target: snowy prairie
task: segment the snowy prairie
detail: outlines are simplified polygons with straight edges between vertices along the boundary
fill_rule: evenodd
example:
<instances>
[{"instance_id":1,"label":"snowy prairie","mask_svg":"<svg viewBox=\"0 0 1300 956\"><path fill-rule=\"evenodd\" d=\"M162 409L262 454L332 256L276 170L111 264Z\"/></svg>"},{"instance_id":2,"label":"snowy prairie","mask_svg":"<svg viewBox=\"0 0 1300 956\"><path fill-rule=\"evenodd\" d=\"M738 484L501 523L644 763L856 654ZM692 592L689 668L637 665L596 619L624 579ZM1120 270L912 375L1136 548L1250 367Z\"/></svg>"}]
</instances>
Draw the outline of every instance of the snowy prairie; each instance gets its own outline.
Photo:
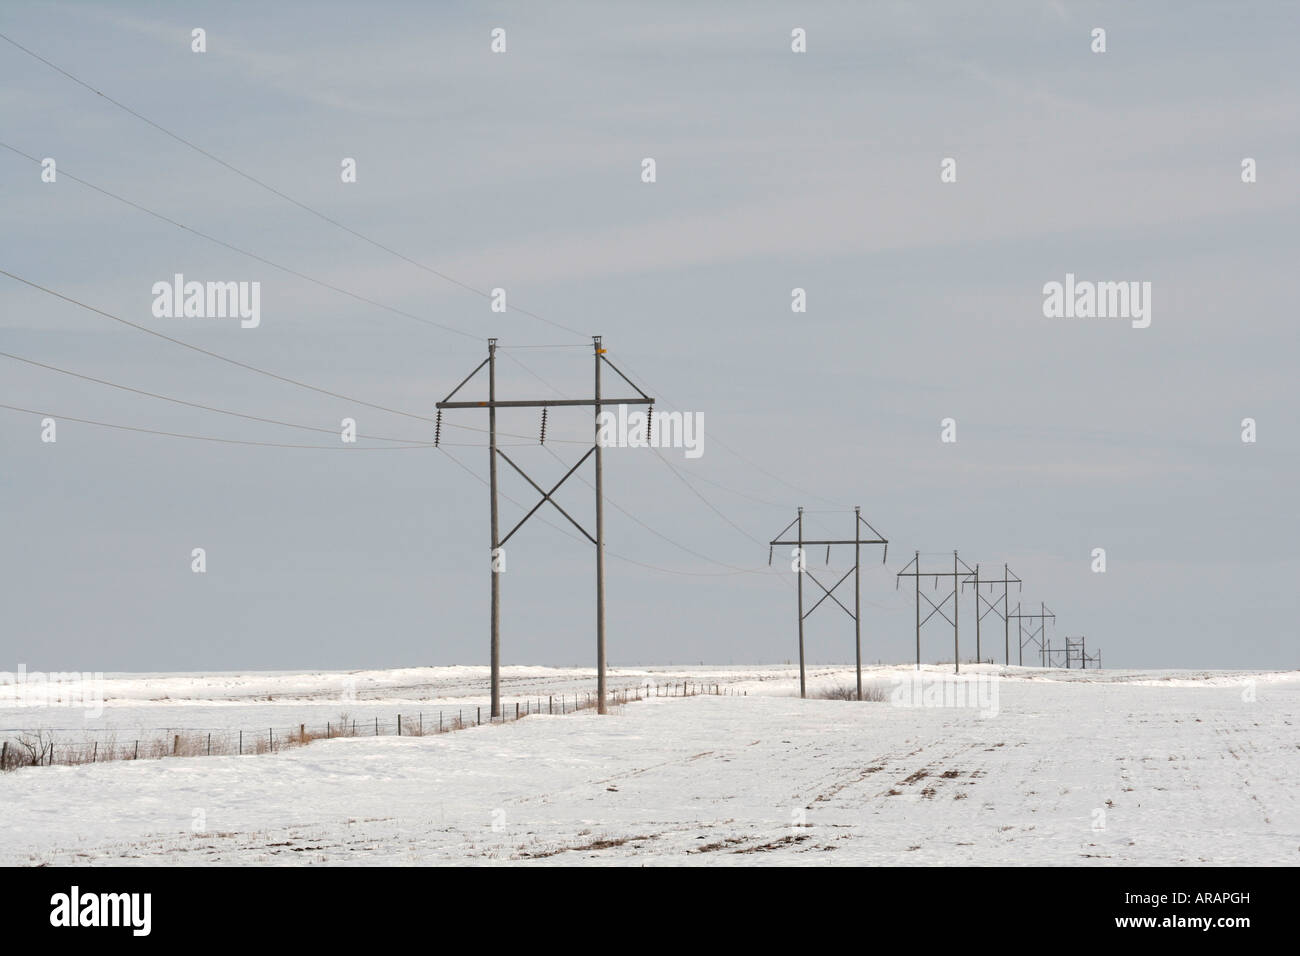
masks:
<instances>
[{"instance_id":1,"label":"snowy prairie","mask_svg":"<svg viewBox=\"0 0 1300 956\"><path fill-rule=\"evenodd\" d=\"M970 668L982 698L954 696L942 669L868 668L865 679L888 698L881 703L797 698L797 671L787 667L623 668L611 673L611 687L688 680L730 690L726 696L654 697L616 707L610 715L537 716L427 737L369 736L324 740L269 755L184 757L21 769L0 775L0 863L7 864L729 864L1087 864L1300 865L1300 673L1058 671L985 666ZM126 735L144 730L260 727L328 719L346 691L352 713L424 713L486 702L484 667L311 674L115 675L105 681L103 714L92 718L65 706L0 706L1 737L25 730ZM502 679L507 702L590 690L590 669L506 668ZM852 683L853 668L818 667L810 672L813 689Z\"/></svg>"}]
</instances>

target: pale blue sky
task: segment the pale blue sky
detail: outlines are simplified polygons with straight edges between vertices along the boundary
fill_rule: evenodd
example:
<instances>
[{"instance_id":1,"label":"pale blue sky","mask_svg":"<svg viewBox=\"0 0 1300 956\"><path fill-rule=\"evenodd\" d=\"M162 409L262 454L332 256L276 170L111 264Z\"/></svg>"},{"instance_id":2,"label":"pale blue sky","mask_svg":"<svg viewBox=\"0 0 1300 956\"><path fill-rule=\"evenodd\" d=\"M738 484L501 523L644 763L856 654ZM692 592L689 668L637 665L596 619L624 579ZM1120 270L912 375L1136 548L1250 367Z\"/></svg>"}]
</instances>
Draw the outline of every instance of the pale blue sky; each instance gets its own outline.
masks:
<instances>
[{"instance_id":1,"label":"pale blue sky","mask_svg":"<svg viewBox=\"0 0 1300 956\"><path fill-rule=\"evenodd\" d=\"M699 495L646 451L607 453L607 496L691 554L608 508L609 649L613 663L782 661L797 655L791 575L767 571L767 542L795 512L856 505L891 541L888 565L865 573L864 657L898 662L912 655L912 597L892 581L914 549L1012 569L1060 616L1052 637L1085 633L1111 666L1297 666L1296 359L1293 275L1298 248L1297 8L1294 4L835 4L192 4L30 4L6 8L0 31L179 135L387 246L476 288L507 287L511 304L606 341L613 359L667 406L704 413L705 456L668 458ZM0 669L177 670L487 662L487 491L437 451L321 451L217 445L61 423L57 445L40 443L39 417L0 409ZM63 178L43 185L36 165L0 148L1 268L174 337L323 388L423 415L480 360L485 345L344 297L212 244ZM493 315L484 299L346 234L202 157L6 43L0 43L0 141L180 222L381 303L511 345L584 344L584 339L520 313ZM255 415L333 428L348 414L372 434L426 439L426 425L284 385L161 342L0 276L0 350L125 385ZM512 540L502 608L505 663L594 663L592 548L539 523ZM245 440L318 444L330 437L212 415L0 359L0 403L128 425ZM151 285L173 276L262 282L262 327L152 318ZM1153 283L1153 324L1043 318L1041 287L1065 276ZM590 351L514 351L500 363L502 395L534 396L589 388ZM828 603L808 623L811 661L852 660L852 622ZM510 450L547 485L567 468L536 447ZM933 620L922 638L926 660L951 655L951 631ZM588 436L584 412L552 414L553 439ZM589 521L589 489L574 483L557 497ZM848 532L852 515L814 514L810 532ZM534 435L536 413L502 413L503 430ZM503 491L531 507L532 491L503 472ZM485 449L450 449L484 475ZM358 159L359 182L339 183L341 157ZM939 184L942 157L957 157L958 183ZM507 29L509 53L489 53L489 30ZM1243 156L1258 160L1259 183L1239 182ZM189 572L191 548L207 549L208 574ZM808 54L788 51L794 26L808 30ZM1107 28L1108 53L1089 52L1092 27ZM1091 548L1107 548L1108 573L1090 573ZM942 418L958 420L958 443L939 443ZM1244 416L1259 421L1258 444L1239 441ZM794 286L808 289L808 314L788 308ZM657 159L658 183L639 182L644 156ZM189 51L194 26L208 30L208 53ZM482 427L484 416L466 411L446 420ZM580 446L552 445L569 462Z\"/></svg>"}]
</instances>

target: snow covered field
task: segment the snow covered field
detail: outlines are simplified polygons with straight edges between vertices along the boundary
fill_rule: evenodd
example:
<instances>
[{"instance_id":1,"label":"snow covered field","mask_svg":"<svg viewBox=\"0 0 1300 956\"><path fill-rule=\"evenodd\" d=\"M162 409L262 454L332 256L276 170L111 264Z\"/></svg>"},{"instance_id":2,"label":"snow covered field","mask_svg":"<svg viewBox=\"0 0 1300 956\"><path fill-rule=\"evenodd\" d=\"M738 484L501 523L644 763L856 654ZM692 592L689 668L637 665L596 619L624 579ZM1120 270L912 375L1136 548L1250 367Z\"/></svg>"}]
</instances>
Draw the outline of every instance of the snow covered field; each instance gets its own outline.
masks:
<instances>
[{"instance_id":1,"label":"snow covered field","mask_svg":"<svg viewBox=\"0 0 1300 956\"><path fill-rule=\"evenodd\" d=\"M344 737L264 756L174 758L24 769L0 775L0 863L329 864L445 863L800 864L1300 864L1300 673L1060 671L975 667L985 697L944 701L941 668L925 668L927 693L899 701L910 667L869 668L867 676L892 702L797 699L797 671L788 667L619 669L610 686L689 680L731 687L733 695L651 699L627 704L603 719L589 712L484 726L433 737ZM71 707L0 707L1 737L19 729L58 728L62 736L152 728L281 726L335 714L345 693L352 713L476 706L486 700L485 668L463 667L344 674L118 675L106 681L103 715L92 720ZM503 672L507 700L590 689L590 670L516 667ZM814 688L851 683L852 668L814 668Z\"/></svg>"}]
</instances>

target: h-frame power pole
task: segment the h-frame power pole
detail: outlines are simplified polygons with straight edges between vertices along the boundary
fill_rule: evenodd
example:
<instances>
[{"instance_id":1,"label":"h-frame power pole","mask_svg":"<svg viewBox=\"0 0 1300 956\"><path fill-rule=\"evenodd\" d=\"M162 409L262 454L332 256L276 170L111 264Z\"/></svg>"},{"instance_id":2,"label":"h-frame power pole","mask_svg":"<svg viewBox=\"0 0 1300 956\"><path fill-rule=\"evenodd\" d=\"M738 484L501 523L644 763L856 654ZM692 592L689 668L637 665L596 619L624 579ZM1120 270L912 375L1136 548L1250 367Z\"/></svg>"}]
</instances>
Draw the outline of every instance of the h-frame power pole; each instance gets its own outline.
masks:
<instances>
[{"instance_id":1,"label":"h-frame power pole","mask_svg":"<svg viewBox=\"0 0 1300 956\"><path fill-rule=\"evenodd\" d=\"M594 364L594 397L574 399L496 400L496 362L497 338L488 338L488 355L444 400L437 403L439 426L443 409L487 408L489 423L489 478L492 570L491 587L491 717L500 717L500 582L502 550L505 544L544 503L549 502L596 547L597 713L606 714L606 661L602 447L600 439L603 406L612 405L653 405L655 401L633 383L607 358L599 336L593 336ZM556 406L593 406L595 420L593 445L548 492L497 446L497 408L547 408ZM498 457L504 460L543 497L503 538L499 535L497 464ZM595 478L595 536L591 534L554 500L553 495L588 458L594 456ZM638 394L631 398L603 398L601 372L606 364ZM453 397L486 366L488 370L488 401L452 401Z\"/></svg>"},{"instance_id":2,"label":"h-frame power pole","mask_svg":"<svg viewBox=\"0 0 1300 956\"><path fill-rule=\"evenodd\" d=\"M1070 669L1073 662L1078 662L1082 668L1086 669L1087 660L1086 649L1086 636L1075 637L1065 636L1065 668Z\"/></svg>"},{"instance_id":3,"label":"h-frame power pole","mask_svg":"<svg viewBox=\"0 0 1300 956\"><path fill-rule=\"evenodd\" d=\"M920 641L921 628L936 612L953 626L954 642L954 660L955 674L960 672L959 651L959 631L958 627L960 582L963 572L959 569L964 568L967 576L974 574L974 569L959 558L958 552L953 550L953 571L922 571L920 563L920 552L916 550L913 561L909 562L896 576L896 590L902 577L914 577L916 586L916 670L920 669L921 660ZM933 578L937 589L939 578L952 578L952 591L946 594L941 602L937 605L926 596L926 600L933 608L923 621L920 616L920 602L922 595L919 582L922 577ZM950 620L942 609L950 596L953 600L953 615Z\"/></svg>"},{"instance_id":4,"label":"h-frame power pole","mask_svg":"<svg viewBox=\"0 0 1300 956\"><path fill-rule=\"evenodd\" d=\"M803 507L799 506L795 520L785 527L769 544L769 566L772 561L772 549L778 546L793 546L797 549L795 555L795 568L798 576L797 587L800 676L800 697L806 697L804 622L828 597L843 609L855 621L855 638L857 683L856 698L862 700L860 601L860 547L864 544L883 544L882 565L887 554L888 541L861 516L859 507L855 507L854 537L850 539L803 539ZM829 590L807 570L805 546L826 546L828 562L831 545L854 545L854 564ZM803 578L805 574L825 593L805 614L803 608ZM851 612L833 593L848 577L851 572L854 576L854 608ZM782 536L793 527L797 528L796 540L782 540ZM865 524L875 538L863 538L861 529Z\"/></svg>"},{"instance_id":5,"label":"h-frame power pole","mask_svg":"<svg viewBox=\"0 0 1300 956\"><path fill-rule=\"evenodd\" d=\"M1027 643L1036 643L1040 650L1040 662L1041 666L1047 667L1046 650L1047 645L1046 632L1046 622L1050 619L1054 621L1056 616L1040 602L1040 613L1034 614L1026 614L1021 612L1019 602L1016 611L1008 616L1018 620L1019 642L1019 651L1018 664L1023 667L1023 649ZM1035 620L1039 623L1027 633L1024 629L1024 620Z\"/></svg>"},{"instance_id":6,"label":"h-frame power pole","mask_svg":"<svg viewBox=\"0 0 1300 956\"><path fill-rule=\"evenodd\" d=\"M1022 581L1009 570L1008 566L1004 563L1004 575L1000 578L980 578L980 564L976 563L973 581L969 578L961 583L963 587L969 583L974 583L976 596L976 619L977 661L981 661L980 624L983 617L992 612L1004 621L1004 661L1009 666L1009 632L1008 603L1009 583L1017 583L1018 587L1022 587ZM979 589L982 584L991 586L1001 584L1004 589L1002 600L1003 606L1000 612L997 607L996 597L992 601L982 596ZM986 607L981 611L981 599Z\"/></svg>"}]
</instances>

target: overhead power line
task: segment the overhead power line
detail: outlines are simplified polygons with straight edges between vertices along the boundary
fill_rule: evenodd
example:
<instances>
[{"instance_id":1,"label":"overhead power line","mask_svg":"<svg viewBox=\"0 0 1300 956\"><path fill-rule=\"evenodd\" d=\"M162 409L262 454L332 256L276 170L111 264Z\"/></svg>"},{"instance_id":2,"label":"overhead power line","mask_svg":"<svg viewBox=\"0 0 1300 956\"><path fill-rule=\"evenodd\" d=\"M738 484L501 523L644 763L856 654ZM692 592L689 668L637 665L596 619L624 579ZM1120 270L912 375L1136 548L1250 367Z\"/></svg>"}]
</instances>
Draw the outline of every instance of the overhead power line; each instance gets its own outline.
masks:
<instances>
[{"instance_id":1,"label":"overhead power line","mask_svg":"<svg viewBox=\"0 0 1300 956\"><path fill-rule=\"evenodd\" d=\"M364 303L436 328L481 342L481 336L386 304L284 265L253 252L211 235L72 174L61 166L58 171L60 177L64 177L137 210L222 247L304 280ZM1 141L0 146L39 165L40 159Z\"/></svg>"},{"instance_id":2,"label":"overhead power line","mask_svg":"<svg viewBox=\"0 0 1300 956\"><path fill-rule=\"evenodd\" d=\"M284 383L355 404L428 423L435 424L435 419L363 400L338 392L320 387L270 371L186 342L128 320L32 281L1 268L1 274L30 287L139 331L181 347ZM482 433L484 429L472 426L454 425L448 426ZM516 438L528 438L526 436L502 432L501 434Z\"/></svg>"},{"instance_id":3,"label":"overhead power line","mask_svg":"<svg viewBox=\"0 0 1300 956\"><path fill-rule=\"evenodd\" d=\"M213 442L225 444L305 449L354 451L377 450L391 451L434 447L432 443L416 445L358 446L341 444L325 445L311 445L221 438L138 427L81 418L53 412L0 403L0 408L36 415L48 416L55 419L108 428L175 438Z\"/></svg>"},{"instance_id":4,"label":"overhead power line","mask_svg":"<svg viewBox=\"0 0 1300 956\"><path fill-rule=\"evenodd\" d=\"M369 244L445 281L485 298L491 298L490 293L429 266L361 232L299 200L225 160L98 89L87 82L0 32L1 39L125 112L179 143L213 161L244 179L322 220ZM574 329L516 306L512 310L577 336L587 337Z\"/></svg>"}]
</instances>

